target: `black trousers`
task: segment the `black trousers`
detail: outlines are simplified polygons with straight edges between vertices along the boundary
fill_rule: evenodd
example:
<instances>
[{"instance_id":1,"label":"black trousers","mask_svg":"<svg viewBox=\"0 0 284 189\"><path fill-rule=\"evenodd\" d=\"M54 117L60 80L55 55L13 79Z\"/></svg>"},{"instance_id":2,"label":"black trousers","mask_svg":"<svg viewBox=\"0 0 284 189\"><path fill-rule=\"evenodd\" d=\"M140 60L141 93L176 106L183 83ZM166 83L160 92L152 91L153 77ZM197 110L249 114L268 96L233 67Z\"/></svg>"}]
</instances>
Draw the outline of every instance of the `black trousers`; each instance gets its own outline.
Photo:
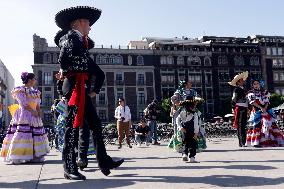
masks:
<instances>
[{"instance_id":1,"label":"black trousers","mask_svg":"<svg viewBox=\"0 0 284 189\"><path fill-rule=\"evenodd\" d=\"M84 124L83 128L79 128L79 136L78 153L78 157L84 160L85 161L87 161L88 149L89 149L90 133L90 129L88 124L87 122L85 123Z\"/></svg>"},{"instance_id":2,"label":"black trousers","mask_svg":"<svg viewBox=\"0 0 284 189\"><path fill-rule=\"evenodd\" d=\"M238 115L237 120L238 124L237 133L239 141L239 146L244 146L246 142L246 133L247 129L246 131L247 119L247 108L243 107L238 107L238 111L237 113Z\"/></svg>"},{"instance_id":3,"label":"black trousers","mask_svg":"<svg viewBox=\"0 0 284 189\"><path fill-rule=\"evenodd\" d=\"M187 131L186 133L182 133L183 145L183 154L189 155L187 154L190 153L188 158L195 157L197 148L197 142L194 138L194 133L190 133Z\"/></svg>"},{"instance_id":4,"label":"black trousers","mask_svg":"<svg viewBox=\"0 0 284 189\"><path fill-rule=\"evenodd\" d=\"M96 146L96 155L98 166L102 169L113 169L113 161L111 157L107 155L102 135L102 127L101 122L92 103L90 95L86 95L85 102L84 127L89 127L92 131L94 142ZM79 128L74 129L73 124L76 113L76 107L68 107L68 113L67 124L65 134L65 142L63 152L64 170L69 173L78 173L78 168L76 164L76 160L77 154L75 153L75 149L78 145L79 137ZM84 133L84 128L80 131Z\"/></svg>"}]
</instances>

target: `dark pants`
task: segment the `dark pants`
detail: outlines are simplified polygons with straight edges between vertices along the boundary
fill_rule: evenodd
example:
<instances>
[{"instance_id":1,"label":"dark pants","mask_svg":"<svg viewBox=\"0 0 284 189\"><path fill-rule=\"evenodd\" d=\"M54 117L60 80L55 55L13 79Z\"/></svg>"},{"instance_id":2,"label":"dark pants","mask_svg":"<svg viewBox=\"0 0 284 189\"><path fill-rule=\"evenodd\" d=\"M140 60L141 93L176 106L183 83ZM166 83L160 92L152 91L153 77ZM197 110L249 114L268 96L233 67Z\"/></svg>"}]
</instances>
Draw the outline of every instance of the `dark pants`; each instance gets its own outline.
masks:
<instances>
[{"instance_id":1,"label":"dark pants","mask_svg":"<svg viewBox=\"0 0 284 189\"><path fill-rule=\"evenodd\" d=\"M88 123L85 123L83 128L79 128L79 140L78 153L78 157L85 161L87 161L88 150L89 148L90 135L90 131Z\"/></svg>"},{"instance_id":2,"label":"dark pants","mask_svg":"<svg viewBox=\"0 0 284 189\"><path fill-rule=\"evenodd\" d=\"M244 146L246 142L246 133L247 117L247 108L243 107L238 107L237 118L238 127L237 129L237 133L239 141L239 146Z\"/></svg>"},{"instance_id":3,"label":"dark pants","mask_svg":"<svg viewBox=\"0 0 284 189\"><path fill-rule=\"evenodd\" d=\"M113 161L111 157L107 155L102 135L102 127L101 122L92 103L90 96L86 95L84 121L84 127L87 126L91 129L96 147L96 156L98 164L101 169L113 169ZM73 124L75 113L76 111L74 107L68 107L68 113L67 124L65 134L65 142L63 152L64 170L69 173L78 173L78 168L76 164L76 159L77 155L74 149L78 146L79 130L78 128L74 129ZM70 97L67 96L68 101ZM84 129L82 131L84 134Z\"/></svg>"},{"instance_id":4,"label":"dark pants","mask_svg":"<svg viewBox=\"0 0 284 189\"><path fill-rule=\"evenodd\" d=\"M182 133L183 145L183 154L189 155L187 154L190 153L188 158L195 157L197 148L197 142L194 138L194 133L190 133L186 132L188 133Z\"/></svg>"}]
</instances>

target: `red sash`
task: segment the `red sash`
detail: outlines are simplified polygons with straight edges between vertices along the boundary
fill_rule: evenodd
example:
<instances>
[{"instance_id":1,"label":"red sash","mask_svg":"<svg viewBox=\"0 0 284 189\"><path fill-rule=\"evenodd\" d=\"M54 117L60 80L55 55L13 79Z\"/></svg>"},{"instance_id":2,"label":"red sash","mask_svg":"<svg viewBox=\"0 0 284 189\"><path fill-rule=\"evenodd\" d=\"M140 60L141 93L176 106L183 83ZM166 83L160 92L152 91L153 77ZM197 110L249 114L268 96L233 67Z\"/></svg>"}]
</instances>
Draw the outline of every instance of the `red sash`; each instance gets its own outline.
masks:
<instances>
[{"instance_id":1,"label":"red sash","mask_svg":"<svg viewBox=\"0 0 284 189\"><path fill-rule=\"evenodd\" d=\"M73 125L73 128L81 127L82 129L83 125L84 118L85 100L85 81L88 80L88 74L84 73L76 73L78 74L74 74L76 78L75 85L75 89L73 89L72 95L68 103L69 106L75 105L78 108Z\"/></svg>"}]
</instances>

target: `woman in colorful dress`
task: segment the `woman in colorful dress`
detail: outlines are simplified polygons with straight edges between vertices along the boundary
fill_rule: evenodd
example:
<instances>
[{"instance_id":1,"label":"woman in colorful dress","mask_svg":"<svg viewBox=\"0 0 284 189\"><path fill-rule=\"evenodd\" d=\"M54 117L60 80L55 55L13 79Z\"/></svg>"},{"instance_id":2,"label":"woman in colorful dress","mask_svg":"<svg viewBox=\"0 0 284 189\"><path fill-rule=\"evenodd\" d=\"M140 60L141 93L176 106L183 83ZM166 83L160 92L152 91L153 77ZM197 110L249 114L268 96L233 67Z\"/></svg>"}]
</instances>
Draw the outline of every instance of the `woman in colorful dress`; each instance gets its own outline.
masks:
<instances>
[{"instance_id":1,"label":"woman in colorful dress","mask_svg":"<svg viewBox=\"0 0 284 189\"><path fill-rule=\"evenodd\" d=\"M49 144L48 140L40 115L40 104L41 100L40 95L40 91L34 88L36 82L35 75L32 73L23 72L21 76L22 81L24 85L15 88L11 91L13 98L17 100L19 106L15 111L9 127L8 132L4 140L0 155L7 162L13 164L19 164L29 162L44 162L44 157L49 151Z\"/></svg>"},{"instance_id":2,"label":"woman in colorful dress","mask_svg":"<svg viewBox=\"0 0 284 189\"><path fill-rule=\"evenodd\" d=\"M247 132L246 146L263 147L273 147L284 146L284 138L283 134L279 129L275 122L275 115L272 109L268 109L270 94L268 91L261 90L260 82L256 80L253 83L252 90L248 94L248 99L251 106L252 104L252 108L248 124L249 129Z\"/></svg>"}]
</instances>

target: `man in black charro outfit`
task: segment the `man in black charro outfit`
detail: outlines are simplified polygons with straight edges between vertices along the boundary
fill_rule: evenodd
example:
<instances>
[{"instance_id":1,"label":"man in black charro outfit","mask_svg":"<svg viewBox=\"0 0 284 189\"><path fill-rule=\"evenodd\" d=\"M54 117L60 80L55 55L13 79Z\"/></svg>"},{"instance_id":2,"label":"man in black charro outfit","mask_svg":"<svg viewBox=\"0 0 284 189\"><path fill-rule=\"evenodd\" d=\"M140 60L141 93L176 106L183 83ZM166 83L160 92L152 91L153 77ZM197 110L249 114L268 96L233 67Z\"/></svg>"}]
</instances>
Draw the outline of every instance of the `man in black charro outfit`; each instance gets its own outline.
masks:
<instances>
[{"instance_id":1,"label":"man in black charro outfit","mask_svg":"<svg viewBox=\"0 0 284 189\"><path fill-rule=\"evenodd\" d=\"M63 151L64 169L64 174L65 178L75 180L86 180L85 176L78 172L78 167L76 163L76 154L74 150L78 145L79 128L89 128L92 130L94 141L96 145L97 154L96 155L98 164L102 173L106 176L110 174L110 169L119 167L125 160L113 161L111 157L107 155L103 140L101 122L92 103L91 98L92 97L99 93L105 78L104 72L100 68L91 58L88 51L91 45L94 45L88 36L91 26L97 21L101 14L101 11L92 7L80 6L65 9L57 13L55 17L55 22L63 31L58 32L55 38L55 42L60 48L60 53L58 61L61 67L60 77L64 79L62 90L64 95L68 101L68 113L66 130L65 135L65 142ZM78 163L81 165L88 162L86 159ZM91 79L95 78L94 86L91 86Z\"/></svg>"},{"instance_id":2,"label":"man in black charro outfit","mask_svg":"<svg viewBox=\"0 0 284 189\"><path fill-rule=\"evenodd\" d=\"M228 82L230 85L235 87L233 92L232 101L232 108L234 111L234 126L237 130L237 133L239 141L239 145L240 147L244 147L246 143L246 131L247 119L248 101L246 97L247 93L244 87L245 81L246 80L248 76L248 72L247 71L239 74L235 76L233 80L230 82Z\"/></svg>"}]
</instances>

